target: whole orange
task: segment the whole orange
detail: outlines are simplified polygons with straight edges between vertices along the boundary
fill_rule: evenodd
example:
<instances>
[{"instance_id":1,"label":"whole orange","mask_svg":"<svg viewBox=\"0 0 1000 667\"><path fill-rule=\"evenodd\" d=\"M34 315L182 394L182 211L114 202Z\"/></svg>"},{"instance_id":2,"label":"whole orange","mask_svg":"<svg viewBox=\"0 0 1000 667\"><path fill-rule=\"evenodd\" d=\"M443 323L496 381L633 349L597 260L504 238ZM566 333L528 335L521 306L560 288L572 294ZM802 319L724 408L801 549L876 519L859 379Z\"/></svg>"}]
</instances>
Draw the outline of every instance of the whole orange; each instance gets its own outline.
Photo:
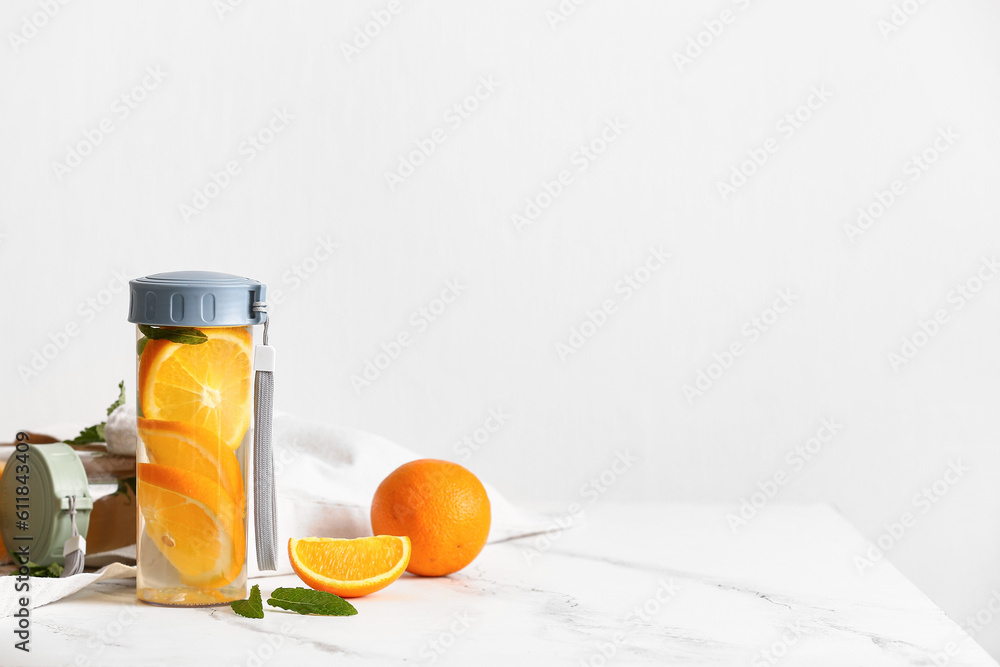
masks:
<instances>
[{"instance_id":1,"label":"whole orange","mask_svg":"<svg viewBox=\"0 0 1000 667\"><path fill-rule=\"evenodd\" d=\"M407 572L425 576L442 576L458 571L473 561L487 542L491 519L490 504L485 489L476 476L458 464L437 459L422 459L403 464L384 479L374 494L371 510L371 522L374 533L409 537L412 549Z\"/></svg>"}]
</instances>

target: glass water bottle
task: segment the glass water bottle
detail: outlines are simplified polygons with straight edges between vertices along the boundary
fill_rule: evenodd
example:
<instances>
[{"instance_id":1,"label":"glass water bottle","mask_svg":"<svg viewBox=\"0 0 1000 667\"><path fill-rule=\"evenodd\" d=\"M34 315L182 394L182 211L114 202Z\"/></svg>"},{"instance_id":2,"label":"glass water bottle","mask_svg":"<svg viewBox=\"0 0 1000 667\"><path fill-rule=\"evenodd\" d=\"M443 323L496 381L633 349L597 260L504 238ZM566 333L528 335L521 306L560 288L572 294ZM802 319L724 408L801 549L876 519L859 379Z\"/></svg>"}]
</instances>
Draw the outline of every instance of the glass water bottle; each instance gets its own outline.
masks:
<instances>
[{"instance_id":1,"label":"glass water bottle","mask_svg":"<svg viewBox=\"0 0 1000 667\"><path fill-rule=\"evenodd\" d=\"M156 274L131 281L129 321L136 323L137 413L137 500L139 506L137 540L137 597L148 603L173 606L216 605L247 597L247 490L252 459L251 426L254 416L254 325L265 323L265 286L257 281L221 273L187 271Z\"/></svg>"}]
</instances>

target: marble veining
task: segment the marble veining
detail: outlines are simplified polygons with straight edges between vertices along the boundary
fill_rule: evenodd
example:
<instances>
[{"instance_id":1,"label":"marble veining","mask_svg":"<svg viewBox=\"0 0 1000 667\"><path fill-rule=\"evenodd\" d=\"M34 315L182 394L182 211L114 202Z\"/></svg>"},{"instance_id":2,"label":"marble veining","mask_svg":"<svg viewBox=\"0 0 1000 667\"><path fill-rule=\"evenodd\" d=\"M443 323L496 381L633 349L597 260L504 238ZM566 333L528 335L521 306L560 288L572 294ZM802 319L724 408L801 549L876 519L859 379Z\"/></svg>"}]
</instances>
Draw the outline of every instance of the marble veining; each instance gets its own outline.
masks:
<instances>
[{"instance_id":1,"label":"marble veining","mask_svg":"<svg viewBox=\"0 0 1000 667\"><path fill-rule=\"evenodd\" d=\"M64 600L33 610L31 654L13 650L13 619L0 619L0 665L248 665L379 665L412 664L469 665L740 665L751 667L782 665L923 665L982 666L998 664L886 560L859 574L851 561L867 544L838 513L825 506L771 506L736 536L723 521L726 509L693 505L622 505L602 502L588 509L586 520L566 531L490 544L476 562L459 574L437 579L405 576L383 592L353 601L360 614L345 618L311 617L269 608L261 620L239 618L227 607L192 609L153 608L135 601L134 581L103 581ZM296 576L255 578L265 595L275 587L300 585ZM950 641L959 647L953 656L941 657Z\"/></svg>"}]
</instances>

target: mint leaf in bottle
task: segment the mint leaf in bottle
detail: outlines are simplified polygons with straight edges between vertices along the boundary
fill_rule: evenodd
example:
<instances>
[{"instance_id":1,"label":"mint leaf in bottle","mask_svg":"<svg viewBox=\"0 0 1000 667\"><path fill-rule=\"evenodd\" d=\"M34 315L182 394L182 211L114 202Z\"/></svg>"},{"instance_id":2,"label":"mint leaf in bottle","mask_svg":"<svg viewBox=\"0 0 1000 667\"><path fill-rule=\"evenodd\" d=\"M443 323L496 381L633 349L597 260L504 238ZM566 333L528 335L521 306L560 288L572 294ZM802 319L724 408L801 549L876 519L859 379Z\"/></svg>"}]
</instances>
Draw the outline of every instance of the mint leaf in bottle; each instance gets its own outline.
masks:
<instances>
[{"instance_id":1,"label":"mint leaf in bottle","mask_svg":"<svg viewBox=\"0 0 1000 667\"><path fill-rule=\"evenodd\" d=\"M138 327L141 333L147 338L151 340L167 340L175 343L195 345L206 342L208 338L206 334L196 328L190 327L156 327L140 324Z\"/></svg>"}]
</instances>

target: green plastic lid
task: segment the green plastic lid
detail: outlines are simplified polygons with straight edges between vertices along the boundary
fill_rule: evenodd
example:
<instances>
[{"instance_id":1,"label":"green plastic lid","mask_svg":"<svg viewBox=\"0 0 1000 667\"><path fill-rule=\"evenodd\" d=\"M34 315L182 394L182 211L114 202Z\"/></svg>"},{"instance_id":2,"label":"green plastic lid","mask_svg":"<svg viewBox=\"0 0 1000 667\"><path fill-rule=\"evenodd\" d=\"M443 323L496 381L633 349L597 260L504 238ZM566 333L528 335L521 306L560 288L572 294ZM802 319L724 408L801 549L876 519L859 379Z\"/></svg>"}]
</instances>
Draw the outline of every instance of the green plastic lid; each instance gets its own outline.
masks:
<instances>
[{"instance_id":1,"label":"green plastic lid","mask_svg":"<svg viewBox=\"0 0 1000 667\"><path fill-rule=\"evenodd\" d=\"M23 565L21 557L27 547L27 560L42 567L54 562L63 563L63 547L72 534L69 496L76 495L76 523L80 535L86 536L93 502L83 464L78 455L71 447L63 443L30 445L21 442L7 461L0 482L0 529L5 547L16 564Z\"/></svg>"}]
</instances>

